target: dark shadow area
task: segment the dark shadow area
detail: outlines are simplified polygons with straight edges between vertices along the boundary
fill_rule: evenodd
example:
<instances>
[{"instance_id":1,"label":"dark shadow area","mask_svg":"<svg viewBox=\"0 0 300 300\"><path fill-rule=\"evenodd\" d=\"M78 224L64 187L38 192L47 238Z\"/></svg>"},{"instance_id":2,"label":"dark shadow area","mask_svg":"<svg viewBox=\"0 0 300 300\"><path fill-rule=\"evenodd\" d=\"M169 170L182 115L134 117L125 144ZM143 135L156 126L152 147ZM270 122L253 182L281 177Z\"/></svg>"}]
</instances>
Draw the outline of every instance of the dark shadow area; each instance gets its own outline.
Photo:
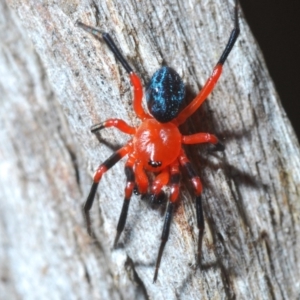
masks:
<instances>
[{"instance_id":1,"label":"dark shadow area","mask_svg":"<svg viewBox=\"0 0 300 300\"><path fill-rule=\"evenodd\" d=\"M285 110L294 128L299 140L300 136L300 120L299 116L300 112L300 76L299 72L300 68L300 44L299 40L300 34L300 24L299 20L300 12L300 0L291 0L287 1L281 0L263 0L259 1L239 0L247 21L259 45L262 50L271 76L275 84L278 93L280 97Z\"/></svg>"}]
</instances>

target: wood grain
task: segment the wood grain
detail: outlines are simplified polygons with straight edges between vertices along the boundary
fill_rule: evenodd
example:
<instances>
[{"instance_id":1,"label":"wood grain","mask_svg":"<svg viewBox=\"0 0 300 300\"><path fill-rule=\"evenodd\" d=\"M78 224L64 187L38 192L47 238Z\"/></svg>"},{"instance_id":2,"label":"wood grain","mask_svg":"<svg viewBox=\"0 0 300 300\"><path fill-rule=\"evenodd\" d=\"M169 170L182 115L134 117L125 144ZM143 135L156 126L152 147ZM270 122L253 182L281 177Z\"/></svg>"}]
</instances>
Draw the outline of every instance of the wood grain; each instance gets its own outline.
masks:
<instances>
[{"instance_id":1,"label":"wood grain","mask_svg":"<svg viewBox=\"0 0 300 300\"><path fill-rule=\"evenodd\" d=\"M204 187L205 230L201 271L195 268L197 233L194 205L189 184L183 178L181 202L172 223L169 241L164 252L157 284L152 281L163 221L162 212L150 208L136 196L132 199L126 229L120 240L120 248L112 250L117 221L121 208L125 184L124 163L120 163L103 177L92 215L95 238L91 240L86 231L80 207L88 194L94 169L112 152L114 147L125 143L128 137L110 128L102 132L102 144L88 131L91 125L111 117L121 118L136 126L138 121L132 110L131 90L128 77L106 46L75 26L77 19L111 33L135 70L140 74L145 85L153 73L163 64L174 67L187 85L187 102L193 98L209 76L225 45L232 28L233 3L224 0L158 1L54 1L12 0L0 3L2 15L1 45L0 174L0 275L0 293L8 299L296 299L300 297L299 248L299 220L300 204L299 199L300 165L299 144L279 100L259 49L240 11L241 34L224 67L223 76L212 94L203 106L180 130L185 134L206 131L214 133L222 139L226 148L225 153L212 153L207 146L187 146L187 153L201 177Z\"/></svg>"}]
</instances>

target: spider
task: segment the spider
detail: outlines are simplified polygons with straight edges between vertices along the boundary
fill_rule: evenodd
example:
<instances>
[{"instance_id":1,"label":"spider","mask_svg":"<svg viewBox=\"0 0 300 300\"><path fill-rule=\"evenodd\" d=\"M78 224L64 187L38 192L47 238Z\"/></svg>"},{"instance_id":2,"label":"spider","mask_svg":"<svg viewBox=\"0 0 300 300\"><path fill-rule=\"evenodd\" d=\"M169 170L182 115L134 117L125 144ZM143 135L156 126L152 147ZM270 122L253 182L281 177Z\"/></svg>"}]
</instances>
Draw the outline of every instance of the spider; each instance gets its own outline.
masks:
<instances>
[{"instance_id":1,"label":"spider","mask_svg":"<svg viewBox=\"0 0 300 300\"><path fill-rule=\"evenodd\" d=\"M125 226L131 197L136 188L140 195L150 195L155 200L160 199L163 193L162 188L168 185L170 188L170 192L154 274L153 283L157 280L159 268L164 248L168 239L171 221L175 205L179 200L180 168L185 169L187 175L193 186L198 229L198 239L197 262L199 266L201 262L201 252L204 227L204 221L201 198L202 186L200 179L186 155L182 145L191 144L210 143L214 145L216 150L224 150L224 146L219 141L216 136L208 133L198 133L190 135L182 135L177 127L185 122L200 106L212 91L222 72L222 68L239 35L238 6L238 1L236 0L234 11L234 27L224 50L206 83L202 89L191 103L181 110L185 95L185 86L178 73L171 68L164 66L154 73L146 90L147 112L142 108L143 88L139 76L135 73L121 53L109 34L79 22L77 25L97 38L105 41L109 48L128 73L133 87L133 107L137 116L142 122L137 128L128 125L124 120L112 118L91 127L91 132L95 133L105 128L114 127L123 132L132 136L129 142L115 152L99 166L94 175L93 182L89 195L83 207L89 234L91 233L89 212L92 206L99 183L104 173L124 157L128 156L125 166L126 184L124 201L117 227L117 231L114 243L115 248ZM150 187L148 175L151 171L155 177Z\"/></svg>"}]
</instances>

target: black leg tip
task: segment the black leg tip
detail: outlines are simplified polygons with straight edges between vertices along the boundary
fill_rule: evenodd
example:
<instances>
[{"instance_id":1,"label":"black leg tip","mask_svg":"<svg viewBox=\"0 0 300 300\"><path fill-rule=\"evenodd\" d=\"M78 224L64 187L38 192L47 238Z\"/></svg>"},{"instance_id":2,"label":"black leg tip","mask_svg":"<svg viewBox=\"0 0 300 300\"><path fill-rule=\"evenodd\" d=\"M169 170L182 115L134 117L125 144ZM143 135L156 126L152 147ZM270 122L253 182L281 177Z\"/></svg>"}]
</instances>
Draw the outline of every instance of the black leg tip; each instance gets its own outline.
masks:
<instances>
[{"instance_id":1,"label":"black leg tip","mask_svg":"<svg viewBox=\"0 0 300 300\"><path fill-rule=\"evenodd\" d=\"M153 279L153 283L156 283L158 275L158 269L156 269L155 272Z\"/></svg>"},{"instance_id":2,"label":"black leg tip","mask_svg":"<svg viewBox=\"0 0 300 300\"><path fill-rule=\"evenodd\" d=\"M225 149L224 143L223 145L221 142L217 142L219 143L215 144L212 150L214 152L223 152Z\"/></svg>"},{"instance_id":3,"label":"black leg tip","mask_svg":"<svg viewBox=\"0 0 300 300\"><path fill-rule=\"evenodd\" d=\"M86 209L84 205L83 205L82 209L86 225L86 229L90 237L93 237L91 226L91 222L90 217L89 210Z\"/></svg>"},{"instance_id":4,"label":"black leg tip","mask_svg":"<svg viewBox=\"0 0 300 300\"><path fill-rule=\"evenodd\" d=\"M114 242L113 247L115 250L117 247L118 243L121 233L122 232L117 232Z\"/></svg>"},{"instance_id":5,"label":"black leg tip","mask_svg":"<svg viewBox=\"0 0 300 300\"><path fill-rule=\"evenodd\" d=\"M99 123L101 124L97 124L92 126L91 127L90 129L92 133L96 133L96 132L105 128L104 123Z\"/></svg>"},{"instance_id":6,"label":"black leg tip","mask_svg":"<svg viewBox=\"0 0 300 300\"><path fill-rule=\"evenodd\" d=\"M198 244L197 257L197 265L199 268L199 269L201 268L202 254L202 249L203 233L203 229L201 229L199 228Z\"/></svg>"},{"instance_id":7,"label":"black leg tip","mask_svg":"<svg viewBox=\"0 0 300 300\"><path fill-rule=\"evenodd\" d=\"M135 185L133 191L134 194L136 195L140 195L140 193L137 185Z\"/></svg>"},{"instance_id":8,"label":"black leg tip","mask_svg":"<svg viewBox=\"0 0 300 300\"><path fill-rule=\"evenodd\" d=\"M166 195L164 191L161 191L157 194L152 194L148 195L150 196L150 201L151 205L155 206L156 205L161 205L165 203L166 201Z\"/></svg>"},{"instance_id":9,"label":"black leg tip","mask_svg":"<svg viewBox=\"0 0 300 300\"><path fill-rule=\"evenodd\" d=\"M197 268L201 269L201 253L197 253Z\"/></svg>"}]
</instances>

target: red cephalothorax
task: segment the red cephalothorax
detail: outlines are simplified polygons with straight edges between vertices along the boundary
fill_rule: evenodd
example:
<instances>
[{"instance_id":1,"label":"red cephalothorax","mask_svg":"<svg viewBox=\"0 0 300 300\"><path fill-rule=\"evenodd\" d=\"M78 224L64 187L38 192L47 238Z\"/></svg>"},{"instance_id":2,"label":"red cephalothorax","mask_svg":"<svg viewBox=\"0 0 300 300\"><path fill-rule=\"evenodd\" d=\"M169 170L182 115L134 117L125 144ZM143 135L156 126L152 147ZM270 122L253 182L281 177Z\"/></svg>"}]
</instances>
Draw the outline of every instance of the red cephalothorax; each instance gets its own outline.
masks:
<instances>
[{"instance_id":1,"label":"red cephalothorax","mask_svg":"<svg viewBox=\"0 0 300 300\"><path fill-rule=\"evenodd\" d=\"M150 171L154 172L158 172L162 170L174 162L178 158L181 148L181 135L179 131L177 126L170 122L166 123L160 123L154 119L147 119L137 128L136 133L133 139L134 151L136 158L141 161L144 169Z\"/></svg>"},{"instance_id":2,"label":"red cephalothorax","mask_svg":"<svg viewBox=\"0 0 300 300\"><path fill-rule=\"evenodd\" d=\"M125 156L128 156L125 166L126 181L124 202L117 227L117 232L114 244L116 246L125 225L130 201L134 188L142 195L149 195L153 199L158 199L162 193L162 188L166 185L170 186L170 193L156 266L153 280L156 281L163 251L169 235L169 231L174 207L179 198L180 168L184 169L193 186L195 198L195 205L199 232L197 260L199 265L201 261L201 251L204 226L204 221L201 198L202 186L199 176L195 172L182 147L183 144L189 144L210 143L215 145L215 150L224 150L223 146L214 135L207 133L201 133L185 136L180 133L178 126L196 111L212 91L222 72L222 67L228 56L239 34L238 13L237 0L235 6L235 17L234 26L227 44L211 75L195 99L186 107L182 109L185 92L185 87L178 73L169 67L163 67L156 72L151 79L146 91L146 97L149 113L145 112L142 106L143 90L140 79L133 71L109 35L79 22L78 25L95 36L104 40L128 73L133 87L133 108L141 123L139 127L135 128L129 125L125 121L118 119L110 119L91 128L94 133L105 128L114 127L123 132L132 136L131 140L112 155L99 166L94 176L94 181L87 199L84 205L84 209L89 233L91 233L89 213L94 200L98 185L104 173ZM154 178L150 186L147 172L154 172Z\"/></svg>"}]
</instances>

